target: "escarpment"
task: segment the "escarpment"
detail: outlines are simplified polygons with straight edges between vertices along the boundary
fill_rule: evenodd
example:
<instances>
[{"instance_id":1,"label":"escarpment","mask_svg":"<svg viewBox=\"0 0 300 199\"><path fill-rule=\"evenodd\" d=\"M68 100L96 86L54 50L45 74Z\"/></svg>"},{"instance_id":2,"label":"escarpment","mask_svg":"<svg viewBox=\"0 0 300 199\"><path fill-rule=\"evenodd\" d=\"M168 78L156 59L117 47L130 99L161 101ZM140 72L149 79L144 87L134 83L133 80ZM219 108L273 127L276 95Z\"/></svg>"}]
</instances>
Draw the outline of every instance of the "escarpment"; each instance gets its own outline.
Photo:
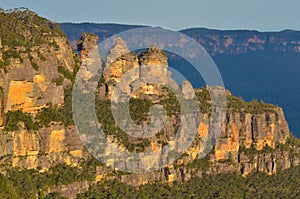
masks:
<instances>
[{"instance_id":1,"label":"escarpment","mask_svg":"<svg viewBox=\"0 0 300 199\"><path fill-rule=\"evenodd\" d=\"M276 173L277 168L287 168L291 165L297 164L298 160L294 159L283 165L281 161L273 156L261 158L259 152L270 148L272 153L280 145L285 145L290 136L289 129L282 108L260 102L245 102L233 96L227 91L228 107L222 133L216 142L214 149L208 156L209 162L220 164L227 161L237 164L232 171L244 174L257 170L264 171L270 173ZM46 168L61 163L75 163L80 158L88 157L74 128L65 126L59 122L55 122L48 127L43 127L36 130L29 130L19 122L20 130L15 130L11 133L3 132L2 145L2 162L7 162L15 166L26 168ZM64 89L71 85L72 77L68 80L59 71L58 67L46 65L41 65L38 71L33 70L31 80L29 74L25 74L25 80L21 81L16 74L16 66L12 65L7 73L2 74L20 83L34 87L44 88L44 93L39 92L39 96L35 95L38 91L30 90L24 90L22 86L9 86L3 93L3 98L11 99L16 88L22 91L18 96L25 96L16 98L20 101L13 106L9 105L12 100L4 101L2 111L5 115L8 111L21 110L35 115L50 103L62 106L64 102ZM106 58L106 66L103 77L104 81L99 86L98 93L103 95L100 101L107 101L115 84L120 82L122 75L134 68L138 68L136 76L131 78L132 82L139 78L146 78L148 74L156 78L160 78L160 82L166 82L168 78L171 79L171 74L167 68L168 64L166 55L161 50L150 48L138 55L128 50L124 41L119 38L115 41L115 45ZM162 106L173 105L168 112L168 119L160 134L149 139L141 140L130 137L119 139L122 134L118 134L119 130L108 132L111 136L116 137L118 141L129 150L145 151L158 150L170 141L180 121L176 115L179 111L177 101L167 101L164 97ZM205 137L209 131L210 110L208 89L195 89L201 109L200 122L197 134L198 138L182 158L177 161L181 165L185 165L197 159L198 155L203 149L201 138ZM147 106L153 105L153 99L156 103L163 92L169 96L170 92L154 84L146 84L140 86L134 97L137 101L141 97L149 102ZM88 56L90 51L96 48L97 37L92 35L84 34L79 43L79 56L81 63L88 62L94 62L93 58ZM61 64L66 70L75 65L74 55L72 51L68 54L57 49L51 58L48 54L49 60L56 59L57 65ZM147 124L148 114L140 113L132 116L135 122ZM64 81L62 85L52 82L56 75L64 77ZM258 155L254 159L248 157L246 152L253 149ZM55 97L58 91L54 89L61 89L60 101L47 98L49 96ZM43 164L47 158L42 156L57 156L54 161L48 160L48 164ZM64 42L60 42L62 49L71 49ZM31 102L35 99L40 100L39 104L28 104L27 100ZM24 64L19 67L28 68L33 66ZM47 95L47 86L50 86L49 92L54 92ZM4 81L4 85L13 83ZM64 37L55 39L63 41ZM215 172L223 172L221 168ZM49 75L45 70L52 71ZM46 99L40 99L42 94ZM141 104L135 108L140 109ZM7 109L11 106L15 109ZM5 139L11 141L5 143Z\"/></svg>"},{"instance_id":2,"label":"escarpment","mask_svg":"<svg viewBox=\"0 0 300 199\"><path fill-rule=\"evenodd\" d=\"M73 71L76 66L78 61L64 34L58 28L55 24L46 20L27 10L16 10L11 12L1 12L1 18L5 19L7 23L3 23L0 29L2 41L0 50L2 55L1 64L0 80L1 96L1 118L0 148L1 164L28 169L47 169L54 165L62 163L72 164L76 165L83 156L83 147L77 135L73 126L68 127L63 124L57 118L52 121L44 122L52 119L51 110L58 110L63 108L65 104L71 102L65 102L66 96L72 86L73 76ZM23 27L23 31L11 33L16 30L21 26ZM16 36L13 38L9 37L12 34Z\"/></svg>"},{"instance_id":3,"label":"escarpment","mask_svg":"<svg viewBox=\"0 0 300 199\"><path fill-rule=\"evenodd\" d=\"M177 160L175 164L152 174L131 174L121 177L122 181L137 185L143 184L149 182L187 180L193 176L203 173L213 174L220 173L232 172L246 175L252 172L264 172L270 174L274 174L279 170L288 168L292 165L298 165L299 160L298 156L299 150L291 150L293 141L298 140L291 135L288 125L285 119L283 110L279 107L259 101L246 102L241 99L234 96L227 92L227 108L226 117L220 137L216 140L216 144L213 150L202 160L198 160L198 155L203 151L202 140L209 132L210 125L210 100L209 93L207 88L195 90L201 111L198 133L196 140L190 148L182 157ZM141 78L147 74L151 74L151 71L141 72L143 68L143 64L152 66L159 65L161 70L154 70L152 75L158 78L171 78L171 73L167 70L168 63L165 54L155 54L160 51L156 49L149 49L138 55L140 65L130 63L131 68L140 67L140 72L136 78ZM130 150L140 150L141 145L143 151L152 150L159 150L164 144L168 144L169 140L164 137L157 136L143 142L139 142L129 136L128 139L139 146L136 148L122 140L117 141ZM150 84L145 87L141 86L139 95L133 97L153 100L155 94L159 95L161 91L159 87L156 87ZM176 129L176 122L181 123L176 117L177 111L175 104L172 109L175 118L171 116L169 122L175 122L175 125L169 125L168 121L164 127L162 133L171 137ZM123 41L120 38L113 49L114 54L130 53ZM125 74L129 67L118 59L113 64L114 69L120 72L120 76ZM104 73L103 87L108 88L114 76L110 67ZM114 79L115 83L119 83L120 77ZM149 86L152 86L152 92L149 92ZM293 154L290 159L287 154ZM137 60L134 55L132 60ZM140 118L146 118L142 114ZM99 93L104 92L99 89ZM199 164L202 165L198 170ZM204 164L207 168L203 169ZM164 90L165 94L169 92ZM119 48L120 52L116 52ZM108 57L112 57L109 53ZM105 101L105 98L100 99Z\"/></svg>"},{"instance_id":4,"label":"escarpment","mask_svg":"<svg viewBox=\"0 0 300 199\"><path fill-rule=\"evenodd\" d=\"M64 35L51 23L39 18L26 25L27 29L23 32L18 33L18 45L12 46L9 41L4 41L5 25L1 26L0 59L1 68L0 83L1 124L0 135L0 158L1 172L11 167L26 169L35 169L46 172L54 166L65 164L83 170L85 164L91 157L80 140L72 119L72 88L79 65L87 69L92 62L103 74L99 82L95 101L99 122L105 133L123 150L127 150L131 152L147 152L161 150L163 146L173 144L172 140L176 135L180 125L180 107L175 95L170 89L165 88L160 84L174 84L171 73L168 69L168 58L162 49L152 47L138 54L128 49L125 42L120 38L116 39L113 47L105 58L105 67L102 69L102 59L98 53L97 36L84 33L78 43L78 56L73 52ZM55 187L50 190L63 193L68 197L73 194L63 189L68 187L79 192L86 191L91 183L109 179L116 179L122 182L136 186L152 182L164 182L185 181L204 174L235 173L246 175L252 172L263 172L270 174L298 165L300 161L300 142L291 134L282 109L276 106L259 101L246 102L232 95L227 90L227 111L221 135L216 139L214 149L204 158L198 158L204 149L203 145L204 139L210 131L211 101L208 88L191 90L189 82L184 82L181 86L184 98L190 100L194 93L197 98L200 111L198 128L194 130L196 135L190 148L186 151L172 164L153 172L129 174L118 171L118 165L111 164L112 169L99 163L91 169L90 182L81 181L73 184ZM166 110L166 120L162 128L157 134L145 139L137 138L126 134L116 125L111 113L111 103L110 98L116 85L121 83L127 74L129 84L120 85L123 91L132 94L130 101L129 112L132 120L142 126L148 125L152 119L148 113L151 106L155 105ZM29 31L32 26L44 27L47 31L39 29L34 32ZM33 41L37 34L43 35L43 40ZM91 78L93 74L84 69L84 75ZM145 84L140 80L150 81ZM1 13L2 17L9 14ZM159 127L162 121L157 121ZM154 160L148 160L149 165ZM77 186L83 186L82 190Z\"/></svg>"}]
</instances>

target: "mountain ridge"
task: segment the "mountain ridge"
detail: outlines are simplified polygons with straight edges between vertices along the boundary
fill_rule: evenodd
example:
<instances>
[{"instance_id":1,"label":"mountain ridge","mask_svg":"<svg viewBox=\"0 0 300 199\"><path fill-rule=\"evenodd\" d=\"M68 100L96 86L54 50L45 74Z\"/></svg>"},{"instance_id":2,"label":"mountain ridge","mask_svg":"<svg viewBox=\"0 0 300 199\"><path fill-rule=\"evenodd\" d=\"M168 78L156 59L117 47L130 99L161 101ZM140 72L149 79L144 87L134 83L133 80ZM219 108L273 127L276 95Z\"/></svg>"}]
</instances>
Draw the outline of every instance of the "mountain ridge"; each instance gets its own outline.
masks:
<instances>
[{"instance_id":1,"label":"mountain ridge","mask_svg":"<svg viewBox=\"0 0 300 199\"><path fill-rule=\"evenodd\" d=\"M288 29L274 30L262 30L250 29L242 28L228 29L224 29L212 28L204 27L198 26L200 27L193 26L195 27L191 27L175 30L173 30L179 32L192 29L193 30L200 29L212 31L225 31L223 32L230 31L245 31L263 33L271 33L290 32L300 32L300 30L292 29L286 28ZM99 22L90 22L86 21L80 22L71 22L65 21L63 22L59 22L59 24L63 25L67 24L76 25L84 25L82 24L91 25L107 26L106 25L120 26L127 27L125 26L132 27L153 27L149 25L131 24L123 23L105 22L101 23L103 22L97 23ZM165 27L160 27L163 28Z\"/></svg>"}]
</instances>

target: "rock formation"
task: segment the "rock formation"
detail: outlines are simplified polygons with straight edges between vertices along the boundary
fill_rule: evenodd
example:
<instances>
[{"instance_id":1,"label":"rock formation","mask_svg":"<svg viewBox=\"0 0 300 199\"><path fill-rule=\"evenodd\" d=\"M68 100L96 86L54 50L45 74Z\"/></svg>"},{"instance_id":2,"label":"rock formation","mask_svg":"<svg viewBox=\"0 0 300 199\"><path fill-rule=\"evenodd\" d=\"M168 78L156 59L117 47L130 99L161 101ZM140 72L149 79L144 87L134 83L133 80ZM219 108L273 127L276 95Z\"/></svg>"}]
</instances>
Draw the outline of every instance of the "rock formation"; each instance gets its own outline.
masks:
<instances>
[{"instance_id":1,"label":"rock formation","mask_svg":"<svg viewBox=\"0 0 300 199\"><path fill-rule=\"evenodd\" d=\"M168 69L168 59L166 53L162 51L162 50L158 48L152 47L143 52L139 55L140 69L140 77L142 82L146 82L150 80L149 79L157 83L152 84L150 83L143 83L141 87L142 93L149 94L154 94L159 95L159 85L163 85L167 84L168 80L170 79L171 73Z\"/></svg>"},{"instance_id":2,"label":"rock formation","mask_svg":"<svg viewBox=\"0 0 300 199\"><path fill-rule=\"evenodd\" d=\"M15 167L19 167L29 169L35 169L46 170L53 166L58 164L65 163L71 165L78 165L79 161L84 155L83 147L77 134L74 128L66 128L61 125L55 124L48 128L42 128L37 132L22 130L5 134L1 133L0 138L1 142L0 147L1 164L8 165Z\"/></svg>"},{"instance_id":3,"label":"rock formation","mask_svg":"<svg viewBox=\"0 0 300 199\"><path fill-rule=\"evenodd\" d=\"M111 94L113 88L116 84L120 82L122 76L127 72L132 69L136 69L133 74L128 81L132 81L137 78L138 78L138 72L137 68L139 67L138 59L136 54L128 49L125 42L124 42L122 38L116 38L114 47L109 51L109 53L106 58L106 62L105 63L106 67L104 71L104 76L108 94ZM128 87L126 92L130 92L129 87Z\"/></svg>"},{"instance_id":4,"label":"rock formation","mask_svg":"<svg viewBox=\"0 0 300 199\"><path fill-rule=\"evenodd\" d=\"M0 103L1 113L0 121L1 125L0 134L0 163L2 171L10 167L19 167L23 169L37 169L44 172L53 166L64 163L73 166L77 166L91 156L84 148L76 131L76 127L71 124L65 125L60 121L53 121L48 125L42 125L35 129L28 129L24 121L18 123L19 130L5 130L8 113L20 110L31 115L36 115L45 108L53 106L62 108L66 103L66 97L65 89L71 87L74 80L73 71L77 62L73 53L64 36L49 36L48 40L55 42L55 46L44 43L31 48L29 54L22 45L14 48L20 54L20 58L10 57L8 68L1 68L0 83ZM293 146L292 141L296 139L291 134L282 109L276 106L268 105L264 103L246 102L236 99L227 91L229 104L221 136L217 139L214 149L203 159L198 159L199 155L203 150L203 140L210 131L210 109L203 109L199 117L198 133L191 146L174 164L153 172L137 174L113 175L115 171L103 165L96 167L94 182L106 179L117 179L122 182L138 186L146 183L159 181L163 182L184 181L203 174L213 174L231 172L247 175L252 172L264 172L270 174L274 174L278 171L300 164L299 148ZM113 86L121 82L124 75L133 73L128 79L129 84L124 86L124 92L134 92L133 98L146 99L162 108L166 104L170 93L158 84L165 84L171 80L171 74L168 70L168 60L166 54L159 48L150 48L138 55L128 50L124 41L118 38L106 58L103 76L98 88L100 99L108 101L108 97L112 94ZM157 151L167 144L173 144L170 140L174 137L180 121L176 108L176 103L173 99L169 104L174 105L168 110L169 114L161 132L149 138L142 140L120 133L115 125L108 127L114 130L109 136L124 149L136 151ZM83 34L78 44L79 57L86 79L91 78L102 70L102 59L98 53L97 36L90 34ZM89 182L79 182L72 185L52 188L50 192L56 191L65 193L66 196L75 197L72 193L64 190L69 188L77 192L82 192L88 190ZM199 105L209 107L209 96L207 88L194 90L199 98ZM182 85L183 97L189 100L193 97L190 88L190 84L186 82ZM134 84L151 79L152 77L157 83L140 84L138 89L134 90ZM7 52L11 48L2 44L1 53ZM146 116L144 121L138 121L146 125L150 117ZM154 159L148 159L146 163L152 164ZM112 168L118 168L112 159ZM161 94L166 94L163 99L159 98ZM122 138L128 142L119 142ZM136 120L144 119L144 115ZM101 128L106 128L104 122ZM204 170L203 165L209 165ZM198 124L190 119L191 123ZM188 130L183 127L181 131ZM82 189L77 187L82 185Z\"/></svg>"},{"instance_id":5,"label":"rock formation","mask_svg":"<svg viewBox=\"0 0 300 199\"><path fill-rule=\"evenodd\" d=\"M106 89L108 94L111 95L114 86L119 83L123 91L132 94L136 98L142 95L157 95L161 94L161 87L158 85L165 85L170 79L171 73L168 69L168 59L166 53L161 50L161 49L153 47L149 48L138 56L132 51L127 48L126 44L122 38L116 38L114 47L110 50L106 58L105 68L103 76L105 80ZM122 84L120 82L123 76Z\"/></svg>"},{"instance_id":6,"label":"rock formation","mask_svg":"<svg viewBox=\"0 0 300 199\"><path fill-rule=\"evenodd\" d=\"M245 175L254 171L259 171L271 174L275 173L278 168L282 169L289 167L290 163L284 165L280 160L282 157L279 152L275 152L262 154L256 154L249 159L249 154L245 154L247 150L254 149L258 151L264 151L265 148L275 149L280 144L284 145L290 136L288 125L285 119L283 111L281 108L273 106L271 109L261 112L249 112L232 108L228 109L225 122L221 136L217 140L214 149L208 156L209 161L214 163L215 166L211 166L209 173L236 172ZM138 77L142 80L146 80L152 77L159 79L158 82L166 83L171 75L167 69L168 63L166 54L158 48L150 48L138 55L139 61L139 71ZM119 58L114 62L112 57L121 55L129 52L123 40L118 39L115 46L107 57L107 64L112 63L113 67L109 66L104 75L106 85L111 81L120 82L121 78L129 68ZM203 148L201 139L187 151L187 157L178 162L185 164L197 158L198 154L202 152ZM200 124L198 130L198 136L203 139L209 132L210 125L209 124L210 113L203 113L200 118ZM152 84L145 84L141 86L138 94L133 96L141 98L142 94L146 95L161 94L160 87ZM180 172L171 168L168 172L170 173L172 179L180 179L183 171ZM185 89L187 83L183 83L182 88L185 96L189 99L191 96L189 89ZM157 139L153 138L151 144L151 149L163 147L157 144ZM148 181L156 181L159 177L152 177L158 175L154 174L144 178ZM164 133L169 134L176 129L164 126ZM135 174L133 178L144 179L143 175ZM143 184L145 180L141 180L135 185ZM223 166L230 164L227 162L232 162L230 167ZM202 92L207 89L201 89L196 92ZM227 92L227 96L231 96L230 92ZM114 71L119 71L118 75ZM254 109L260 109L259 106ZM259 105L264 107L264 104ZM185 176L189 176L187 173Z\"/></svg>"},{"instance_id":7,"label":"rock formation","mask_svg":"<svg viewBox=\"0 0 300 199\"><path fill-rule=\"evenodd\" d=\"M2 99L3 103L2 115L5 115L6 112L21 109L25 112L35 112L50 103L57 105L62 105L64 102L64 88L71 85L70 80L66 79L58 70L59 67L72 71L72 67L74 66L74 62L72 49L66 45L66 38L53 38L58 45L57 49L46 44L37 46L28 53L23 52L21 47L19 53L21 58L11 58L8 72L2 70L0 78L0 85L3 90L4 94ZM55 83L58 78L64 78L62 83L60 85ZM36 64L39 68L37 70L33 68L32 64Z\"/></svg>"},{"instance_id":8,"label":"rock formation","mask_svg":"<svg viewBox=\"0 0 300 199\"><path fill-rule=\"evenodd\" d=\"M48 127L41 127L37 130L27 130L22 122L18 122L19 130L5 131L7 113L19 110L32 116L33 117L37 114L44 108L51 106L60 107L64 105L65 89L72 87L72 75L75 64L74 53L71 47L67 44L67 40L64 35L60 35L54 32L43 33L44 40L38 41L39 43L30 47L18 46L11 47L5 44L1 45L0 52L6 55L3 65L0 71L0 86L1 90L0 97L0 127L0 159L1 164L29 169L36 169L45 170L57 164L64 163L77 165L80 160L84 155L83 147L75 130L74 127L66 127L58 122L54 122ZM32 24L28 25L24 22L24 26L35 26ZM21 33L20 38L27 36ZM37 26L31 30L35 32Z\"/></svg>"},{"instance_id":9,"label":"rock formation","mask_svg":"<svg viewBox=\"0 0 300 199\"><path fill-rule=\"evenodd\" d=\"M229 109L227 113L223 133L217 141L213 152L208 156L210 161L220 165L222 161L231 161L236 165L225 169L229 171L235 171L245 174L256 170L274 174L277 169L284 169L298 164L298 159L289 159L288 155L281 156L276 152L270 154L258 155L251 159L240 149L249 149L253 147L259 151L268 146L275 149L278 144L284 144L290 135L287 123L282 108L276 108L271 112L251 113ZM24 129L9 133L1 132L1 140L0 153L2 163L25 168L35 168L46 169L56 164L63 162L76 165L80 159L88 157L73 127L66 127L54 123L51 127L42 128L35 132ZM1 111L4 115L7 111L21 108L26 112L34 113L51 102L55 104L63 104L63 88L68 85L68 79L62 86L51 82L61 75L55 66L63 63L65 68L72 68L74 64L72 50L68 55L58 50L51 54L47 54L47 61L43 62L37 58L37 63L41 63L38 71L34 70L24 56L23 63L12 62L8 73L2 73L3 78L1 81L4 89L2 96L3 102ZM167 57L161 50L151 48L137 56L126 48L124 41L118 39L106 59L106 69L104 73L105 84L119 81L123 74L133 68L139 68L138 78L146 78L150 74L156 78L161 78L160 82L165 82L170 75L167 69ZM98 62L89 57L89 53L97 48L97 37L92 35L84 34L79 43L80 57L81 62L94 62L99 64L100 57L97 58ZM200 140L187 151L187 156L178 162L187 164L197 158L202 149ZM209 113L202 113L198 133L199 137L205 137L209 131ZM168 120L164 129L165 133L171 135L175 129L171 121L177 121L173 119ZM140 90L145 94L153 94L157 88L147 85ZM156 138L151 141L150 150L163 146L156 143L160 138ZM63 38L56 38L62 49L70 49L65 43ZM176 179L176 172L170 166L169 173ZM22 76L16 70L22 68ZM189 98L190 93L186 91L185 95ZM222 168L213 172L223 172ZM149 64L148 68L142 68ZM157 69L156 65L162 67Z\"/></svg>"}]
</instances>

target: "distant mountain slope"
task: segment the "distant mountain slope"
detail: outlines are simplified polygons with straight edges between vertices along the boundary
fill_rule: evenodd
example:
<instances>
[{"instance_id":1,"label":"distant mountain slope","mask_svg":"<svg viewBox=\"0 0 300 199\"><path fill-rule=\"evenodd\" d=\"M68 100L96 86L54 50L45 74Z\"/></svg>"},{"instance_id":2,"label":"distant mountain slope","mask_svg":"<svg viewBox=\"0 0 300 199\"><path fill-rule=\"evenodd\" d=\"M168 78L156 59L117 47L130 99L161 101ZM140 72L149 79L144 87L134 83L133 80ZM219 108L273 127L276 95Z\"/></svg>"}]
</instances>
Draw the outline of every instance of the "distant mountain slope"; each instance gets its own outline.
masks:
<instances>
[{"instance_id":1,"label":"distant mountain slope","mask_svg":"<svg viewBox=\"0 0 300 199\"><path fill-rule=\"evenodd\" d=\"M244 99L249 100L256 98L265 100L265 101L283 106L291 129L299 138L300 135L300 123L298 122L300 118L300 107L299 103L300 97L300 81L298 77L300 73L300 31L287 30L279 32L263 32L239 30L233 31L223 31L198 28L200 29L188 29L181 32L197 40L212 56L222 75L226 87L235 94L243 97Z\"/></svg>"},{"instance_id":2,"label":"distant mountain slope","mask_svg":"<svg viewBox=\"0 0 300 199\"><path fill-rule=\"evenodd\" d=\"M287 119L290 125L290 128L299 138L300 134L300 123L298 122L300 118L300 90L300 80L298 77L300 73L300 31L287 30L279 32L263 32L244 30L232 30L228 31L214 30L203 28L193 28L180 31L193 38L201 44L208 52L212 57L217 65L222 75L226 88L232 91L233 94L241 96L248 101L254 99L262 99L267 102L277 104L283 107L285 111ZM92 32L98 35L100 41L112 35L123 31L143 26L122 25L114 24L94 24L90 23L76 24L64 23L60 26L65 32L74 48L81 32ZM204 84L200 77L196 75L190 70L186 61L176 57L169 60L171 66L181 72L192 82L194 86L200 87Z\"/></svg>"},{"instance_id":3,"label":"distant mountain slope","mask_svg":"<svg viewBox=\"0 0 300 199\"><path fill-rule=\"evenodd\" d=\"M247 30L231 30L225 31L219 30L215 30L203 28L193 28L179 31L193 38L206 48L209 53L213 55L220 54L239 54L246 53L250 51L255 51L259 50L268 51L293 52L300 52L300 32L292 30L286 30L279 32L262 32Z\"/></svg>"}]
</instances>

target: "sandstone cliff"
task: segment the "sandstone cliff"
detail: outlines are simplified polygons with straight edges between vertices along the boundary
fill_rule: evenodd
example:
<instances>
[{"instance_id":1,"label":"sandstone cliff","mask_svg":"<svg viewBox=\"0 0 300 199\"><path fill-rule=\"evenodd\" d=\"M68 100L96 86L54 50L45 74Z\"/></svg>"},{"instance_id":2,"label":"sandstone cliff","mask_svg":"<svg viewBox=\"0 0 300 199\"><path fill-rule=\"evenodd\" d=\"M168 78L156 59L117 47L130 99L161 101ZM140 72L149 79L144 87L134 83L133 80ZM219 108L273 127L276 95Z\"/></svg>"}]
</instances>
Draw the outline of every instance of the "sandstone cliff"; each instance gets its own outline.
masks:
<instances>
[{"instance_id":1,"label":"sandstone cliff","mask_svg":"<svg viewBox=\"0 0 300 199\"><path fill-rule=\"evenodd\" d=\"M60 118L56 118L48 124L40 123L35 116L46 110L52 113L56 113L53 107L58 108L70 106L67 89L71 87L74 80L75 67L78 62L77 57L67 43L65 36L44 34L48 41L57 45L42 41L28 48L21 45L13 48L2 41L0 51L6 62L1 69L1 76L0 80L1 94L0 162L2 171L11 167L19 167L23 169L37 169L43 172L54 166L65 163L80 168L80 164L90 157L82 144L72 122L67 125ZM95 168L93 182L109 179L116 179L135 186L155 181L166 182L183 181L205 174L214 174L228 172L232 172L246 175L252 172L264 172L270 174L299 164L299 143L291 134L282 109L259 101L245 102L227 92L228 107L222 133L216 141L214 149L204 159L198 159L199 155L203 150L203 138L210 132L210 98L207 88L194 90L199 101L201 113L199 117L200 123L197 130L197 135L190 149L173 164L154 172L137 174L130 174L119 172L102 165ZM140 85L140 90L135 91L132 118L138 123L147 125L151 119L149 115L138 112L142 109L148 111L149 106L156 104L167 108L167 119L162 131L156 135L146 139L139 139L126 135L119 130L111 119L107 121L102 120L102 127L124 149L138 152L160 150L165 144L170 144L180 122L178 118L178 104L171 92L155 84ZM163 82L171 80L171 74L168 70L168 58L162 50L157 48L150 48L138 55L128 50L124 41L120 38L115 41L115 45L106 58L104 73L98 89L98 102L103 104L107 103L114 85L120 82L122 76L132 69L138 69L131 80L147 78L151 76ZM88 54L97 52L97 36L89 34L83 34L78 44L79 60L85 68L90 62L102 66L101 56L90 56ZM86 191L90 183L83 182L64 186L54 187L49 192L65 192L66 196L75 197L65 189L69 188L79 192ZM16 122L17 129L7 129L10 115L19 110L25 113L26 118ZM186 98L190 98L190 92L186 88L190 85L186 82L182 87ZM31 116L39 126L33 128L28 128L28 123ZM108 103L105 110L108 114L111 108ZM13 51L17 56L6 56ZM113 163L112 168L119 168ZM126 89L131 89L130 84ZM147 162L151 164L152 159ZM85 75L92 75L87 72Z\"/></svg>"},{"instance_id":2,"label":"sandstone cliff","mask_svg":"<svg viewBox=\"0 0 300 199\"><path fill-rule=\"evenodd\" d=\"M60 107L64 105L65 94L63 90L72 87L72 75L75 64L75 55L66 38L57 28L48 31L48 26L55 26L52 23L39 17L27 10L23 11L17 10L11 13L1 13L1 17L11 17L12 19L26 17L31 17L31 21L22 21L25 32L20 32L15 38L11 39L8 37L6 41L3 41L0 49L1 54L6 55L2 61L4 62L0 72L1 101L0 134L0 148L1 164L7 164L11 166L25 168L29 169L33 168L46 169L56 164L61 163L76 164L82 156L83 151L83 147L73 127L68 128L59 123L54 123L49 127L41 127L37 130L27 130L21 122L17 124L20 130L6 132L5 128L6 122L6 116L8 112L12 113L18 110L28 114L33 117L39 113L44 108L51 106L55 106ZM9 24L3 24L1 31L3 37L9 29ZM42 34L44 39L26 41L26 36L34 40L37 34ZM15 41L19 41L18 46L9 46ZM12 27L18 29L18 19Z\"/></svg>"},{"instance_id":3,"label":"sandstone cliff","mask_svg":"<svg viewBox=\"0 0 300 199\"><path fill-rule=\"evenodd\" d=\"M227 92L228 106L225 122L221 136L217 139L215 147L207 157L210 166L206 173L214 173L233 172L245 175L249 173L258 171L273 174L277 171L288 168L292 165L297 165L299 160L297 156L292 158L287 157L288 152L283 150L279 146L288 145L287 140L294 139L289 130L282 108L261 102L256 101L252 102L245 102ZM209 123L210 113L205 109L201 109L205 111L200 117L200 124L198 130L198 136L200 139L187 151L186 155L178 160L175 167L171 167L152 174L136 174L121 176L121 181L125 182L129 182L135 185L139 185L148 182L165 180L167 181L182 180L186 180L198 173L193 169L187 168L186 166L197 160L198 154L202 152L203 148L201 139L207 135L210 129ZM139 55L140 71L138 78L153 76L157 78L168 78L170 74L167 70L167 59L164 54L155 49L149 49ZM163 146L159 140L163 137L156 137L149 140L150 146L147 146L143 149L157 150ZM179 121L171 117L162 132L171 137L177 126L167 125ZM123 41L115 44L118 46L113 49L114 55L122 54L122 52L129 52ZM108 84L114 74L110 68L104 72L104 84ZM150 95L156 94L159 89L152 86L152 92L149 92L149 87L141 87L143 94ZM122 71L127 71L127 66L116 61L113 66L115 70ZM205 98L208 94L207 88L196 90L200 98ZM143 71L143 65L148 65L152 66L153 74L149 70ZM157 64L164 73L154 69ZM205 101L199 100L203 102L200 106L207 106ZM129 137L130 141L140 143L134 139ZM168 138L163 141L168 143ZM108 58L112 57L109 53ZM124 72L119 74L124 75ZM120 75L117 80L119 81Z\"/></svg>"},{"instance_id":4,"label":"sandstone cliff","mask_svg":"<svg viewBox=\"0 0 300 199\"><path fill-rule=\"evenodd\" d=\"M246 108L229 107L227 112L225 124L223 128L223 133L216 143L214 150L208 156L209 161L218 167L211 166L210 173L227 172L238 172L244 174L254 171L263 171L271 174L276 172L279 169L284 169L293 165L297 165L299 160L297 158L291 159L287 152L280 153L274 149L280 144L284 145L286 141L290 136L289 129L282 109L274 106L260 110L266 104L259 104L251 111ZM2 131L1 138L1 163L26 168L35 168L46 169L56 164L62 163L66 163L74 165L78 164L79 159L88 157L73 127L67 128L60 124L54 122L53 126L40 128L38 131L29 131L25 129L7 133ZM139 56L129 53L123 41L118 40L114 48L108 56L106 63L109 68L104 72L105 84L109 84L112 80L117 82L123 73L133 67L142 67L141 63L148 64L152 66L158 63L163 63L167 66L167 57L157 50L149 49ZM203 150L200 139L187 151L186 156L177 161L181 169L170 168L162 171L164 177L167 171L170 181L182 178L182 175L189 176L184 165L186 165L197 159L198 154ZM88 51L96 46L96 42L97 38L89 35L84 35L79 43L80 56L82 62L87 60ZM200 124L198 130L198 137L205 137L209 130L209 113L203 112L200 118ZM143 150L154 150L161 147L164 142L168 142L167 138L163 136L159 136L149 140L150 145ZM41 64L39 74L32 73L32 84L38 84L47 80L49 75L43 72L43 67ZM47 106L46 102L39 105L30 106L25 103L26 98L18 99L22 105L23 110L33 113L42 107ZM66 60L73 60L73 54L70 50L70 56L54 53L55 58L64 60L64 67L68 68L74 65L74 61L69 62ZM165 135L171 136L176 127L172 124L177 121L172 115L164 128ZM250 158L246 151L253 148L258 151L263 151L267 146L275 150L264 154L257 153ZM160 73L156 70L152 72L154 76L165 78L170 76L166 69ZM16 69L12 66L6 76L19 80L16 72L9 74ZM4 98L8 98L11 87L8 87L3 94ZM115 58L119 53L131 54L127 57ZM2 113L6 113L8 105L4 101ZM30 74L23 74L29 77L22 82L30 82ZM139 143L141 142L129 137L129 141ZM146 76L146 72L140 72L139 77ZM69 47L61 42L62 48L69 49ZM207 92L206 89L195 91L201 93ZM28 90L26 95L33 95L32 91ZM48 81L49 85L57 86L57 84ZM149 94L149 84L146 90L145 94ZM55 69L53 74L61 75ZM29 68L30 66L20 64L22 67ZM121 71L117 76L113 71ZM163 56L156 58L156 53ZM59 87L63 88L67 83ZM87 39L89 43L84 43ZM47 100L53 102L51 98ZM61 97L63 100L63 91ZM238 103L233 100L234 104ZM163 143L159 140L163 139ZM52 92L56 89L51 89ZM142 179L145 177L138 177Z\"/></svg>"},{"instance_id":5,"label":"sandstone cliff","mask_svg":"<svg viewBox=\"0 0 300 199\"><path fill-rule=\"evenodd\" d=\"M136 69L139 65L137 55L133 52L129 51L127 47L125 42L121 38L117 38L115 41L115 45L114 46L109 52L109 53L106 58L105 67L106 65L103 76L105 79L106 89L108 94L112 93L113 86L120 82L122 76L127 72L132 69ZM138 74L135 74L131 77L133 81L136 77L137 79ZM130 87L126 89L129 91Z\"/></svg>"}]
</instances>

